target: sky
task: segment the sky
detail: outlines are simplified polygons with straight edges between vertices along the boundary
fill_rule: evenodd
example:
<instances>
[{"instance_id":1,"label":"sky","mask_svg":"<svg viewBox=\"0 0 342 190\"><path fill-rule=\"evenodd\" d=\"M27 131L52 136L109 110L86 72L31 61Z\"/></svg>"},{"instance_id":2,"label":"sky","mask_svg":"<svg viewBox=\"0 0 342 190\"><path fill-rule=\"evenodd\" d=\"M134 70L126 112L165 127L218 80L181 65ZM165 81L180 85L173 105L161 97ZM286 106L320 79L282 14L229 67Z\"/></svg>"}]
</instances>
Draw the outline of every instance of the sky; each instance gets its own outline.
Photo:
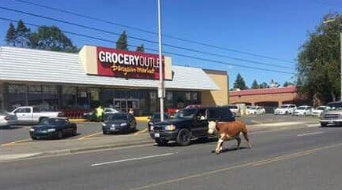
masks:
<instances>
[{"instance_id":1,"label":"sky","mask_svg":"<svg viewBox=\"0 0 342 190\"><path fill-rule=\"evenodd\" d=\"M237 75L240 74L249 88L255 79L259 84L264 82L269 83L273 80L282 86L286 82L295 82L296 76L297 55L308 37L323 20L323 16L329 13L342 13L342 2L338 0L161 0L161 16L162 54L172 57L172 64L176 65L226 71L229 77L229 89L233 88ZM0 0L0 46L6 45L5 38L10 22L16 27L17 22L20 18L28 28L35 32L38 26L58 26L72 41L79 49L84 45L90 45L114 48L116 42L124 30L128 34L128 50L135 51L136 47L143 44L147 53L158 54L158 0L98 0L94 1L76 0Z\"/></svg>"}]
</instances>

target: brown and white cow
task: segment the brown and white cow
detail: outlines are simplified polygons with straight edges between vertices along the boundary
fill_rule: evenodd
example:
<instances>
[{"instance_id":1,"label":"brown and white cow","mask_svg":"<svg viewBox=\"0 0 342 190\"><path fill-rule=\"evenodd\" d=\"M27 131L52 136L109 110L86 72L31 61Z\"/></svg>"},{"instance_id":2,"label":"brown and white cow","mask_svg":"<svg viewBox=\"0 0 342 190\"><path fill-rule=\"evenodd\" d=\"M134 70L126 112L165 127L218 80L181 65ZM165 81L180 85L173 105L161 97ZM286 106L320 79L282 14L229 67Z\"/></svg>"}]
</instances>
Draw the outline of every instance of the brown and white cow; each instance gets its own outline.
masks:
<instances>
[{"instance_id":1,"label":"brown and white cow","mask_svg":"<svg viewBox=\"0 0 342 190\"><path fill-rule=\"evenodd\" d=\"M215 150L215 151L218 155L222 150L222 146L224 141L235 139L237 140L237 149L241 148L240 147L241 142L240 133L242 133L250 148L251 148L251 143L250 143L247 130L246 125L243 121L237 120L233 121L221 122L213 121L209 121L208 129L208 133L211 134L217 133L219 138L217 146Z\"/></svg>"}]
</instances>

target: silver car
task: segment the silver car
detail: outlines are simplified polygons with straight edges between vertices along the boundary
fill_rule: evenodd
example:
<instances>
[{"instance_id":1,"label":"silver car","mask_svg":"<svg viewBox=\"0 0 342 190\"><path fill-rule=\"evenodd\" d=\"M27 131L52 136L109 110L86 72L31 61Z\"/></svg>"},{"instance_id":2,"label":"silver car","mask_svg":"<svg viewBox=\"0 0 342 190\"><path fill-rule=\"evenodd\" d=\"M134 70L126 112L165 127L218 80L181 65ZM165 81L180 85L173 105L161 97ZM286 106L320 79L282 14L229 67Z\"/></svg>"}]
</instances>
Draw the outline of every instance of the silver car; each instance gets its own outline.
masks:
<instances>
[{"instance_id":1,"label":"silver car","mask_svg":"<svg viewBox=\"0 0 342 190\"><path fill-rule=\"evenodd\" d=\"M321 127L324 127L328 125L342 125L342 109L337 109L339 110L333 110L322 113L321 117L320 118L320 123Z\"/></svg>"},{"instance_id":2,"label":"silver car","mask_svg":"<svg viewBox=\"0 0 342 190\"><path fill-rule=\"evenodd\" d=\"M11 127L9 126L17 124L17 119L16 115L10 114L8 112L2 111L0 109L0 127Z\"/></svg>"}]
</instances>

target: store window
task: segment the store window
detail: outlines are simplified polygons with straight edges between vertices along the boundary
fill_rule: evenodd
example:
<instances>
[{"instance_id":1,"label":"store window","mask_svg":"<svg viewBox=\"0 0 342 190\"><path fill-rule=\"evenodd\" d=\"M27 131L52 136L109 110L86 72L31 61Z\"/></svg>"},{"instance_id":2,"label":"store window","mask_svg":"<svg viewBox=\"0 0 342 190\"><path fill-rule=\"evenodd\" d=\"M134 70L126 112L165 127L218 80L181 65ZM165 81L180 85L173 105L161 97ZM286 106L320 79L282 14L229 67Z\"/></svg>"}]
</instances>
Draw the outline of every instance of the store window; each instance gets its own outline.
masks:
<instances>
[{"instance_id":1,"label":"store window","mask_svg":"<svg viewBox=\"0 0 342 190\"><path fill-rule=\"evenodd\" d=\"M26 85L16 84L9 84L8 87L8 110L12 110L20 106L28 105L27 100L27 87Z\"/></svg>"},{"instance_id":2,"label":"store window","mask_svg":"<svg viewBox=\"0 0 342 190\"><path fill-rule=\"evenodd\" d=\"M76 101L76 95L77 91L76 87L67 86L63 86L62 91L62 95L63 99L62 102L62 106L64 109L67 108L71 108L75 107L77 102Z\"/></svg>"}]
</instances>

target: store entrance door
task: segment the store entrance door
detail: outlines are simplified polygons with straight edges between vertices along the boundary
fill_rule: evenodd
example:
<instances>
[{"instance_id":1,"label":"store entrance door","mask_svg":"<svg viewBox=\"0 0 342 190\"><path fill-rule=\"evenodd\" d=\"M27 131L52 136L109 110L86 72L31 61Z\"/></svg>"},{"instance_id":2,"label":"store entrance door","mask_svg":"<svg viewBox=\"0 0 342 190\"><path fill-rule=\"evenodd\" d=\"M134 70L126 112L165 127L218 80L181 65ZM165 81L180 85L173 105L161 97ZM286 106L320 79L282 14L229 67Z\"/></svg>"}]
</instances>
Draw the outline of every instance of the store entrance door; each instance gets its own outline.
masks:
<instances>
[{"instance_id":1,"label":"store entrance door","mask_svg":"<svg viewBox=\"0 0 342 190\"><path fill-rule=\"evenodd\" d=\"M113 102L114 102L114 106L115 108L125 112L128 112L130 108L133 108L135 110L139 109L139 100L137 99L114 99Z\"/></svg>"}]
</instances>

